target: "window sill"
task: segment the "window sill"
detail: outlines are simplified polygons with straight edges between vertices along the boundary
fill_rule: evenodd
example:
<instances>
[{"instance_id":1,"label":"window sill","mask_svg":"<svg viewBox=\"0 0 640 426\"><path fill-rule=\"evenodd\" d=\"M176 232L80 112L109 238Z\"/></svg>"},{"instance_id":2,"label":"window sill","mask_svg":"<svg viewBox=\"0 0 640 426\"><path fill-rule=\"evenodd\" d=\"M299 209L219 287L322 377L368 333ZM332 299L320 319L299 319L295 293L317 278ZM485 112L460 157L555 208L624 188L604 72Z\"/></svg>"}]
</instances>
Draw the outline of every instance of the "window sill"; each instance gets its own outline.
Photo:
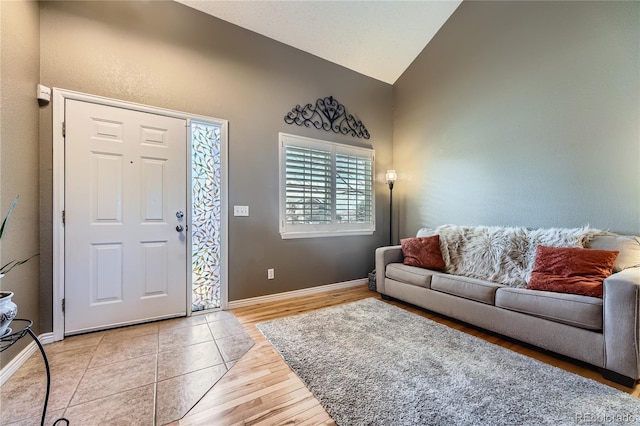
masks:
<instances>
[{"instance_id":1,"label":"window sill","mask_svg":"<svg viewBox=\"0 0 640 426\"><path fill-rule=\"evenodd\" d=\"M349 231L337 231L315 232L311 231L299 232L281 232L281 239L292 239L311 238L332 237L353 236L357 236L372 235L374 231L372 230L353 230Z\"/></svg>"}]
</instances>

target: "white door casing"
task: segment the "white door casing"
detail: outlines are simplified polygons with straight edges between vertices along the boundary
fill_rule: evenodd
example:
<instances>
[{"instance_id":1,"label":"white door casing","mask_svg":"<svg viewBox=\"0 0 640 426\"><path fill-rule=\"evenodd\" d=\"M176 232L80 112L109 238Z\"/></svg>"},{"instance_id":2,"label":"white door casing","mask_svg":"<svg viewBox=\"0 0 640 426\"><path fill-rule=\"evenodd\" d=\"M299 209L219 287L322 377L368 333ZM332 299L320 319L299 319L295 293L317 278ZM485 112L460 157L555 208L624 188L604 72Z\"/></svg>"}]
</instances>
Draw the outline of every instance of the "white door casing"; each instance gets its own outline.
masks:
<instances>
[{"instance_id":1,"label":"white door casing","mask_svg":"<svg viewBox=\"0 0 640 426\"><path fill-rule=\"evenodd\" d=\"M186 120L155 114L67 99L65 105L65 266L65 334L69 334L186 314L187 252L186 229L180 233L175 226L186 227L186 217L178 218L176 212L187 212L187 162Z\"/></svg>"},{"instance_id":2,"label":"white door casing","mask_svg":"<svg viewBox=\"0 0 640 426\"><path fill-rule=\"evenodd\" d=\"M53 245L52 262L53 272L52 293L53 333L44 333L41 337L44 343L62 340L65 335L65 280L66 274L64 213L65 209L65 172L66 168L65 147L65 106L67 100L74 100L143 112L186 120L188 124L192 120L218 125L221 129L220 142L221 172L221 301L223 310L228 308L228 281L227 277L228 263L227 255L228 245L228 121L216 118L114 99L53 87L52 92L52 107L53 119L52 124L53 162L52 179L53 177L52 232ZM190 282L184 290L188 298L192 295ZM188 207L185 214L188 218L191 210L191 198L188 196ZM187 303L187 315L191 306ZM186 179L190 179L189 172ZM188 244L188 257L190 245Z\"/></svg>"}]
</instances>

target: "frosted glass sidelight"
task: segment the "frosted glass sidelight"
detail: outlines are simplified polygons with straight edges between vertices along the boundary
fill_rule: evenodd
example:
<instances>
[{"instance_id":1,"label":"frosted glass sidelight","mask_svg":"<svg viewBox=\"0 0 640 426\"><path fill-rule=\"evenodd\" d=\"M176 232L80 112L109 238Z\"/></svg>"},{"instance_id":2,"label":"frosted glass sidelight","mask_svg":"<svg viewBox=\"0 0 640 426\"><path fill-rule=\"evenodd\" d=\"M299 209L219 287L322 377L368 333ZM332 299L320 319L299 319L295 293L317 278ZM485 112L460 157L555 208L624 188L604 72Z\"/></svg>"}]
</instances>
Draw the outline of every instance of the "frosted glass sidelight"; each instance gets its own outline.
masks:
<instances>
[{"instance_id":1,"label":"frosted glass sidelight","mask_svg":"<svg viewBox=\"0 0 640 426\"><path fill-rule=\"evenodd\" d=\"M221 308L221 300L220 290L221 282L221 130L220 126L207 123L191 122L192 163L192 289L193 293L192 302L192 311Z\"/></svg>"}]
</instances>

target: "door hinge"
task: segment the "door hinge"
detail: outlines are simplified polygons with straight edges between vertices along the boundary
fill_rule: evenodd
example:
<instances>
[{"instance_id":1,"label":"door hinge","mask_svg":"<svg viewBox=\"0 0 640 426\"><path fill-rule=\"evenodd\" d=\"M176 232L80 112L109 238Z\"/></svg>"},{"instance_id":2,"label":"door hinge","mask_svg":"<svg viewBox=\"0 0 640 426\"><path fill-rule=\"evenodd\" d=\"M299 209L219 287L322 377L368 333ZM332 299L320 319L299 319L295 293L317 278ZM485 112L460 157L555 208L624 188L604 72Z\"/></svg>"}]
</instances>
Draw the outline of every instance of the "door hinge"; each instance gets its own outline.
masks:
<instances>
[{"instance_id":1,"label":"door hinge","mask_svg":"<svg viewBox=\"0 0 640 426\"><path fill-rule=\"evenodd\" d=\"M62 301L62 311L64 314L65 310L66 304L66 299L63 298Z\"/></svg>"},{"instance_id":2,"label":"door hinge","mask_svg":"<svg viewBox=\"0 0 640 426\"><path fill-rule=\"evenodd\" d=\"M64 225L66 222L66 210L63 210L62 213L62 224Z\"/></svg>"},{"instance_id":3,"label":"door hinge","mask_svg":"<svg viewBox=\"0 0 640 426\"><path fill-rule=\"evenodd\" d=\"M63 122L62 125L62 136L65 137L66 137L66 122Z\"/></svg>"}]
</instances>

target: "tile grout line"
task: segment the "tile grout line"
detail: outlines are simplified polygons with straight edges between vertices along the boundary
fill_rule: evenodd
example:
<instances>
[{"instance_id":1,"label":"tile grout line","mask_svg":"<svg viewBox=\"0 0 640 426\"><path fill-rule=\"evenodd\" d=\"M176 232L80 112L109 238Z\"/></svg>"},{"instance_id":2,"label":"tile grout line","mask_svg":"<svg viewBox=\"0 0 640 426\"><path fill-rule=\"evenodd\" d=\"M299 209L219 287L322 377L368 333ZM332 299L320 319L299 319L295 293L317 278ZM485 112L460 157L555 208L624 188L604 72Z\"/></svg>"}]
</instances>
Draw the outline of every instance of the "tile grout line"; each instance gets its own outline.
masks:
<instances>
[{"instance_id":1,"label":"tile grout line","mask_svg":"<svg viewBox=\"0 0 640 426\"><path fill-rule=\"evenodd\" d=\"M230 368L227 364L221 351L216 338L211 328L211 323L219 321L212 321L210 322L207 318L206 324L208 328L212 338L212 340L220 356L220 358L225 369L225 371L211 387L205 392L201 396L185 413L181 418L174 420L175 421L181 420L187 416L200 402L215 386L230 370ZM209 366L195 371L200 371L213 366ZM220 365L219 363L215 365Z\"/></svg>"},{"instance_id":2,"label":"tile grout line","mask_svg":"<svg viewBox=\"0 0 640 426\"><path fill-rule=\"evenodd\" d=\"M207 323L210 333L211 333L214 344L215 345L218 352L226 370L225 375L227 371L228 372L230 368L228 367L227 362L224 357L216 339L212 331L208 321Z\"/></svg>"},{"instance_id":3,"label":"tile grout line","mask_svg":"<svg viewBox=\"0 0 640 426\"><path fill-rule=\"evenodd\" d=\"M99 344L95 346L94 353L90 360L73 392L68 404L65 409L65 415L70 408L97 401L101 399L112 397L121 393L144 387L149 385L138 386L128 389L121 390L117 392L102 396L98 398L85 400L71 406L71 404L82 382L89 370L96 369L108 368L112 365L122 362L126 362L149 356L155 354L151 352L122 360L96 366L90 367L91 363L95 357L95 355L98 351L100 345L105 344L114 343L105 341L106 334L100 338ZM153 334L144 334L146 335L138 336L128 337L119 341L128 340L133 340L142 337L151 335ZM157 357L158 349L156 344L156 366L155 370L157 371ZM154 382L149 384L155 384L158 376L154 376ZM154 393L154 407L155 405L155 391Z\"/></svg>"},{"instance_id":4,"label":"tile grout line","mask_svg":"<svg viewBox=\"0 0 640 426\"><path fill-rule=\"evenodd\" d=\"M211 391L214 387L230 370L219 347L216 339L210 325L212 323L207 320L206 324L207 324L210 334L211 334L212 340L217 349L225 369L225 371L211 386L207 391L203 393L200 397L184 414L181 418L175 420L180 420L188 415L191 410ZM205 368L209 368L212 366L207 367ZM195 371L200 371L199 369Z\"/></svg>"},{"instance_id":5,"label":"tile grout line","mask_svg":"<svg viewBox=\"0 0 640 426\"><path fill-rule=\"evenodd\" d=\"M83 370L84 370L73 391L70 397L63 410L62 417L66 417L68 411L81 383L88 371L91 364L98 350L98 348L102 342L104 338L104 333L98 341L94 348L93 353L86 366Z\"/></svg>"},{"instance_id":6,"label":"tile grout line","mask_svg":"<svg viewBox=\"0 0 640 426\"><path fill-rule=\"evenodd\" d=\"M64 392L69 396L65 403L56 408L56 417L63 417L78 411L74 407L106 398L141 387L121 390L113 394L101 396L100 398L84 400L74 404L73 400L81 395L86 396L81 387L93 374L88 370L101 369L109 369L111 364L130 361L155 354L155 365L153 370L153 386L151 424L155 426L159 422L158 411L159 397L158 392L159 388L161 343L160 334L165 330L157 328L154 332L112 339L116 335L111 335L106 332L93 341L91 345L87 345L86 356L87 361L84 368L76 369L77 382L73 385L68 387L70 393ZM101 358L106 347L121 341L132 341L148 335L155 335L156 341L155 347L149 347L150 351L146 353L138 353L135 357L93 366L91 365ZM224 372L219 377L182 416L188 414L215 385L222 378L230 371L230 365L239 360L227 360L223 354L219 342L226 338L233 337L236 333L228 335L221 333L220 337L216 338L219 330L213 328L225 324L226 318L217 318L217 322L206 318L202 325L206 324L209 335L219 356L220 362L189 372L191 373L217 366ZM242 332L236 334L244 334L255 343L247 331L243 324L239 323L231 312L230 319L234 319ZM200 324L196 323L183 326L166 328L167 331L192 328ZM83 350L82 347L59 351L62 353L67 352L72 354L79 350ZM47 412L49 418L53 411L51 405ZM186 346L194 346L205 342L196 342ZM166 348L167 352L178 348Z\"/></svg>"},{"instance_id":7,"label":"tile grout line","mask_svg":"<svg viewBox=\"0 0 640 426\"><path fill-rule=\"evenodd\" d=\"M158 327L157 334L156 357L155 365L156 363L155 370L155 374L153 388L153 394L152 417L152 426L156 426L157 401L158 378L159 376L159 357L160 349L159 351L160 341L160 330Z\"/></svg>"}]
</instances>

